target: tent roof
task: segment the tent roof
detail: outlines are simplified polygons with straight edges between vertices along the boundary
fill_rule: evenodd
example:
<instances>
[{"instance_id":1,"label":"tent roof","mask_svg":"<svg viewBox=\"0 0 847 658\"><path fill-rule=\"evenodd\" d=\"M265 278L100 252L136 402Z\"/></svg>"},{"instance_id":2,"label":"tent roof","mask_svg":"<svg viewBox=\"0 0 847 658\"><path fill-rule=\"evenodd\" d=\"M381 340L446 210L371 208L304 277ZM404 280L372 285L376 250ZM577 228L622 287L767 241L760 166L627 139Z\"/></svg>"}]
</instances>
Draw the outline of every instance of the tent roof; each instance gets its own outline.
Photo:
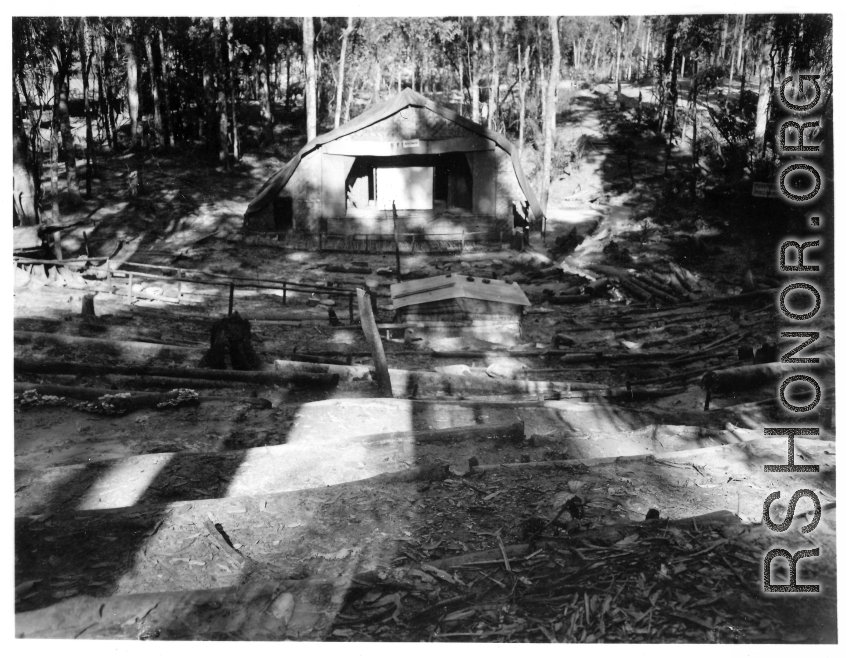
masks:
<instances>
[{"instance_id":1,"label":"tent roof","mask_svg":"<svg viewBox=\"0 0 847 658\"><path fill-rule=\"evenodd\" d=\"M403 307L456 298L469 298L522 306L531 306L530 302L518 284L495 279L487 279L462 275L456 273L392 284L391 291L393 309L397 310Z\"/></svg>"},{"instance_id":2,"label":"tent roof","mask_svg":"<svg viewBox=\"0 0 847 658\"><path fill-rule=\"evenodd\" d=\"M293 174L304 156L327 143L363 129L411 106L425 108L457 124L466 129L493 141L510 155L517 179L535 217L540 218L543 214L536 196L527 181L518 158L518 152L504 135L490 130L474 122L410 89L406 88L400 93L382 102L372 106L350 121L327 133L316 137L303 146L297 154L265 183L247 209L245 215L253 214L265 208L286 184Z\"/></svg>"}]
</instances>

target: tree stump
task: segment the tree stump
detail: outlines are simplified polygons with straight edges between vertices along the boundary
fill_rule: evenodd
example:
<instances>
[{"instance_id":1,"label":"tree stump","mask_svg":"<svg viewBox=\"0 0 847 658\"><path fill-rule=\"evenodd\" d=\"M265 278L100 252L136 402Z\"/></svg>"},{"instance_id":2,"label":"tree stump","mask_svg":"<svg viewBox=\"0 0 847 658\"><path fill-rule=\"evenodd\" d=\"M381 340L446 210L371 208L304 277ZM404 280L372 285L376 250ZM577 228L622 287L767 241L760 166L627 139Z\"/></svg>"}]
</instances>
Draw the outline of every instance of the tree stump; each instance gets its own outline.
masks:
<instances>
[{"instance_id":1,"label":"tree stump","mask_svg":"<svg viewBox=\"0 0 847 658\"><path fill-rule=\"evenodd\" d=\"M82 299L82 304L81 315L84 320L90 320L94 321L97 317L95 312L94 301L95 294L85 294Z\"/></svg>"},{"instance_id":2,"label":"tree stump","mask_svg":"<svg viewBox=\"0 0 847 658\"><path fill-rule=\"evenodd\" d=\"M249 321L240 317L239 312L234 312L231 316L225 317L215 322L211 329L211 345L198 364L199 368L244 370L261 370L261 362L252 345L251 328Z\"/></svg>"}]
</instances>

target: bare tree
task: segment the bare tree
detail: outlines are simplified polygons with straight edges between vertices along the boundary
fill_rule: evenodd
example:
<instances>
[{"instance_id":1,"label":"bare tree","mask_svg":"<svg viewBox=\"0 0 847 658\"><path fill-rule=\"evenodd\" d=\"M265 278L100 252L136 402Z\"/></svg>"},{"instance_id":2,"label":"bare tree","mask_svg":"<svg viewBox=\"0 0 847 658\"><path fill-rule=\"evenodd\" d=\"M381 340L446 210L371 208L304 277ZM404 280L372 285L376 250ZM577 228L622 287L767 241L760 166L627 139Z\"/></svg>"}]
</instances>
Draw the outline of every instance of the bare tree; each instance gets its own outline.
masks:
<instances>
[{"instance_id":1,"label":"bare tree","mask_svg":"<svg viewBox=\"0 0 847 658\"><path fill-rule=\"evenodd\" d=\"M36 199L36 188L33 173L33 169L23 123L21 118L19 96L13 79L13 203L14 213L20 226L31 226L39 223Z\"/></svg>"},{"instance_id":2,"label":"bare tree","mask_svg":"<svg viewBox=\"0 0 847 658\"><path fill-rule=\"evenodd\" d=\"M129 32L126 36L124 47L126 58L127 90L127 98L130 120L131 148L136 149L140 145L142 128L139 115L140 103L138 87L139 79L139 69L135 43L133 34ZM131 19L127 19L128 24L131 30Z\"/></svg>"},{"instance_id":3,"label":"bare tree","mask_svg":"<svg viewBox=\"0 0 847 658\"><path fill-rule=\"evenodd\" d=\"M270 18L264 16L260 22L262 33L262 37L260 45L260 56L257 67L257 72L260 79L261 97L261 117L268 128L272 123L272 95L270 89L270 57L269 52Z\"/></svg>"},{"instance_id":4,"label":"bare tree","mask_svg":"<svg viewBox=\"0 0 847 658\"><path fill-rule=\"evenodd\" d=\"M69 91L69 77L72 64L72 47L70 35L75 34L75 28L66 24L66 19L60 18L55 30L55 38L51 51L55 62L53 79L54 99L54 112L53 127L54 135L61 135L62 147L65 156L67 189L71 202L77 202L80 198L73 135L71 131L68 103ZM58 164L58 147L55 152L55 163Z\"/></svg>"},{"instance_id":5,"label":"bare tree","mask_svg":"<svg viewBox=\"0 0 847 658\"><path fill-rule=\"evenodd\" d=\"M548 18L552 45L552 53L549 77L547 84L546 114L544 122L545 137L544 142L541 199L542 209L546 212L552 175L552 153L555 141L556 116L557 104L556 95L559 79L559 71L561 58L557 15Z\"/></svg>"},{"instance_id":6,"label":"bare tree","mask_svg":"<svg viewBox=\"0 0 847 658\"><path fill-rule=\"evenodd\" d=\"M307 140L311 141L317 134L317 101L314 44L315 39L313 17L308 16L303 18L303 49L305 68L306 85L305 94L306 98Z\"/></svg>"},{"instance_id":7,"label":"bare tree","mask_svg":"<svg viewBox=\"0 0 847 658\"><path fill-rule=\"evenodd\" d=\"M159 146L167 148L168 144L163 123L159 86L159 78L156 73L156 69L153 48L152 38L149 30L145 30L143 39L148 63L148 68L150 75L150 85L154 111L154 128Z\"/></svg>"},{"instance_id":8,"label":"bare tree","mask_svg":"<svg viewBox=\"0 0 847 658\"><path fill-rule=\"evenodd\" d=\"M158 43L160 55L161 69L162 95L164 110L164 119L165 130L169 146L174 146L175 133L176 125L177 121L172 121L170 98L170 82L168 53L165 45L163 31L160 27L158 30Z\"/></svg>"},{"instance_id":9,"label":"bare tree","mask_svg":"<svg viewBox=\"0 0 847 658\"><path fill-rule=\"evenodd\" d=\"M341 49L338 70L338 77L336 93L336 99L334 127L338 128L340 123L343 99L344 82L345 74L345 64L348 38L354 30L352 17L348 17L347 27L343 30L341 40Z\"/></svg>"},{"instance_id":10,"label":"bare tree","mask_svg":"<svg viewBox=\"0 0 847 658\"><path fill-rule=\"evenodd\" d=\"M94 143L89 93L89 80L93 58L93 48L88 48L89 34L87 19L82 18L79 27L79 43L80 71L82 79L86 129L86 146L85 150L86 160L86 198L91 198L92 188L93 162L93 155Z\"/></svg>"}]
</instances>

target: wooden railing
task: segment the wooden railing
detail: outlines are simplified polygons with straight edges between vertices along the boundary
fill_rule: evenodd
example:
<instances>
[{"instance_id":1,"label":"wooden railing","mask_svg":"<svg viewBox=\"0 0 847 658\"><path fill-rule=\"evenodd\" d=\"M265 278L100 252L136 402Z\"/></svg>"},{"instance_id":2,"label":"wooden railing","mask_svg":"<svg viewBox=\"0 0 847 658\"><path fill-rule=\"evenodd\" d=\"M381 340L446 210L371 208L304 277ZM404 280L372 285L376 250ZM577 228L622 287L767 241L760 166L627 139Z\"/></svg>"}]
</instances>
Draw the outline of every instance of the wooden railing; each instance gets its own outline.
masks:
<instances>
[{"instance_id":1,"label":"wooden railing","mask_svg":"<svg viewBox=\"0 0 847 658\"><path fill-rule=\"evenodd\" d=\"M230 307L236 284L239 289L274 290L282 292L282 304L288 304L288 292L305 293L319 293L326 296L347 298L350 324L354 321L353 309L354 289L284 280L230 275L179 267L130 262L119 263L120 270L113 267L115 263L106 257L79 258L63 260L50 260L14 257L14 265L49 265L66 268L76 272L104 272L106 276L106 289L102 291L112 294L125 294L114 290L122 287L125 280L127 304L131 304L137 299L148 299L170 303L180 304L187 292L183 290L183 283L189 283L230 288ZM169 283L177 287L177 296L173 297L133 290L136 279L151 279ZM143 272L138 269L143 268L173 273L172 275ZM85 290L94 290L85 286Z\"/></svg>"}]
</instances>

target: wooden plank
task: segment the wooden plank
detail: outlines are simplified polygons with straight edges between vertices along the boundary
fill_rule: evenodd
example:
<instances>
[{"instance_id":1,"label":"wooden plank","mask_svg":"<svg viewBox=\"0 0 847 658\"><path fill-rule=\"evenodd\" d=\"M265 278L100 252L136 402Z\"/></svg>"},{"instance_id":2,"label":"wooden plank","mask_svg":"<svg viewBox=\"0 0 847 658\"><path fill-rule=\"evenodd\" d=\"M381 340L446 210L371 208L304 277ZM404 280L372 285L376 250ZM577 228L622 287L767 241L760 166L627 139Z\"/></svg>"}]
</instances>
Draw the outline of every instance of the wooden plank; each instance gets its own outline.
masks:
<instances>
[{"instance_id":1,"label":"wooden plank","mask_svg":"<svg viewBox=\"0 0 847 658\"><path fill-rule=\"evenodd\" d=\"M385 397L393 397L390 377L381 338L378 331L369 299L364 289L357 288L360 319L365 337L369 345L374 359L376 376L380 392Z\"/></svg>"}]
</instances>

